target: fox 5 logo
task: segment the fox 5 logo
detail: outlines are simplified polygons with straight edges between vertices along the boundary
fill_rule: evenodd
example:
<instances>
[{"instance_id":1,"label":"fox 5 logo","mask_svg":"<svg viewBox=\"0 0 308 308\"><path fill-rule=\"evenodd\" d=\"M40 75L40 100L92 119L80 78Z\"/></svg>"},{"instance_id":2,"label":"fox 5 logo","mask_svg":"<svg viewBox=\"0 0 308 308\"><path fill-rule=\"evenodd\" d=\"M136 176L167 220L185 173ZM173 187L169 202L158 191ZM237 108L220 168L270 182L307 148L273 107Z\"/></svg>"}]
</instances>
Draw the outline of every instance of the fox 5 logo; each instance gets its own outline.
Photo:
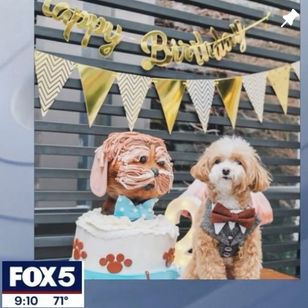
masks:
<instances>
[{"instance_id":1,"label":"fox 5 logo","mask_svg":"<svg viewBox=\"0 0 308 308\"><path fill-rule=\"evenodd\" d=\"M82 293L82 263L80 262L63 261L59 262L51 261L39 261L17 262L3 262L3 293L20 293L18 292L27 293L27 291L32 293L36 292L43 293L58 293L62 292L69 293Z\"/></svg>"}]
</instances>

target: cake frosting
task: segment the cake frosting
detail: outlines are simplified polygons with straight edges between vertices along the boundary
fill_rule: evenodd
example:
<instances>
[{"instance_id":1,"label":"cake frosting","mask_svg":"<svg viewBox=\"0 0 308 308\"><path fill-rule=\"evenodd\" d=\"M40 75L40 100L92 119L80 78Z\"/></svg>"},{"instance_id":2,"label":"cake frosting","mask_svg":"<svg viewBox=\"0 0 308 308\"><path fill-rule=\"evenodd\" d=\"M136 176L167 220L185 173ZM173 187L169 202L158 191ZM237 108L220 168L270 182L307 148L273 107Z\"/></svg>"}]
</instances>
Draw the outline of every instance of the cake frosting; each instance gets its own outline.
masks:
<instances>
[{"instance_id":1,"label":"cake frosting","mask_svg":"<svg viewBox=\"0 0 308 308\"><path fill-rule=\"evenodd\" d=\"M173 279L177 277L177 273L176 268L171 265L174 257L174 248L179 232L178 227L173 224L163 215L159 215L149 220L142 218L132 221L127 217L118 217L111 215L101 215L101 209L95 209L86 213L79 217L76 223L76 232L72 259L84 261L86 278L91 279Z\"/></svg>"},{"instance_id":2,"label":"cake frosting","mask_svg":"<svg viewBox=\"0 0 308 308\"><path fill-rule=\"evenodd\" d=\"M96 237L108 239L115 238L123 238L123 236L134 236L140 234L168 235L172 238L176 238L179 234L178 227L170 223L165 216L161 215L156 216L154 219L146 220L142 218L132 221L127 217L118 217L111 215L101 215L101 209L97 208L84 214L77 219L76 225L85 230L89 233Z\"/></svg>"}]
</instances>

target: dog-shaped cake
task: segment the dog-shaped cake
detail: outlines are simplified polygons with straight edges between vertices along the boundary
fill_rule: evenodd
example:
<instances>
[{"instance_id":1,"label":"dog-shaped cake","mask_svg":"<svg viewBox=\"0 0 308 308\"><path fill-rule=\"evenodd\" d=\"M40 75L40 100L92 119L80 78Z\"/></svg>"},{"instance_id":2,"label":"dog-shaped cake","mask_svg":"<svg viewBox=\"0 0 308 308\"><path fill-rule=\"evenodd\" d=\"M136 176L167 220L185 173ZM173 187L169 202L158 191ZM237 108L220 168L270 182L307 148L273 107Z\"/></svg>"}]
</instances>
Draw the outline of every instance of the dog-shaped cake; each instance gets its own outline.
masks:
<instances>
[{"instance_id":1,"label":"dog-shaped cake","mask_svg":"<svg viewBox=\"0 0 308 308\"><path fill-rule=\"evenodd\" d=\"M186 268L183 275L183 279L259 279L262 266L261 232L259 226L259 220L252 205L251 193L265 191L270 185L271 177L267 170L262 166L260 158L250 144L240 137L223 137L209 146L197 163L191 170L193 177L207 184L209 192L208 201L205 206L200 207L196 216L196 228L194 232L192 259Z\"/></svg>"},{"instance_id":2,"label":"dog-shaped cake","mask_svg":"<svg viewBox=\"0 0 308 308\"><path fill-rule=\"evenodd\" d=\"M101 147L96 150L96 154L93 162L90 179L90 186L93 193L100 197L107 193L107 198L102 207L102 214L114 215L115 205L119 196L124 196L129 199L136 205L143 203L148 200L154 200L164 195L170 191L173 183L173 165L163 140L147 135L135 132L122 132L110 134Z\"/></svg>"}]
</instances>

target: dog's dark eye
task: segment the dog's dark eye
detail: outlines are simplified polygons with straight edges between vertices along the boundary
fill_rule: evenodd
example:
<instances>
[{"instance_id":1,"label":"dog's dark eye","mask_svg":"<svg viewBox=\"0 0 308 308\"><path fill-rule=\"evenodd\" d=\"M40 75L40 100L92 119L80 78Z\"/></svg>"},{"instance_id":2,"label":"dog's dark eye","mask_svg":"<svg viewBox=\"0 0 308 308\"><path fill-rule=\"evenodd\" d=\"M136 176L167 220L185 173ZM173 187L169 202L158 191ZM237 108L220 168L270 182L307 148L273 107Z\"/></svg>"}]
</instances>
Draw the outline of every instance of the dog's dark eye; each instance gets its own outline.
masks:
<instances>
[{"instance_id":1,"label":"dog's dark eye","mask_svg":"<svg viewBox=\"0 0 308 308\"><path fill-rule=\"evenodd\" d=\"M222 162L220 161L222 160L216 159L214 163L214 164L218 164Z\"/></svg>"},{"instance_id":2,"label":"dog's dark eye","mask_svg":"<svg viewBox=\"0 0 308 308\"><path fill-rule=\"evenodd\" d=\"M139 160L139 162L144 163L148 162L147 161L147 157L145 156L141 156Z\"/></svg>"},{"instance_id":3,"label":"dog's dark eye","mask_svg":"<svg viewBox=\"0 0 308 308\"><path fill-rule=\"evenodd\" d=\"M236 162L241 166L242 166L242 162L238 160Z\"/></svg>"},{"instance_id":4,"label":"dog's dark eye","mask_svg":"<svg viewBox=\"0 0 308 308\"><path fill-rule=\"evenodd\" d=\"M165 165L165 161L158 161L157 164L161 167L163 167Z\"/></svg>"}]
</instances>

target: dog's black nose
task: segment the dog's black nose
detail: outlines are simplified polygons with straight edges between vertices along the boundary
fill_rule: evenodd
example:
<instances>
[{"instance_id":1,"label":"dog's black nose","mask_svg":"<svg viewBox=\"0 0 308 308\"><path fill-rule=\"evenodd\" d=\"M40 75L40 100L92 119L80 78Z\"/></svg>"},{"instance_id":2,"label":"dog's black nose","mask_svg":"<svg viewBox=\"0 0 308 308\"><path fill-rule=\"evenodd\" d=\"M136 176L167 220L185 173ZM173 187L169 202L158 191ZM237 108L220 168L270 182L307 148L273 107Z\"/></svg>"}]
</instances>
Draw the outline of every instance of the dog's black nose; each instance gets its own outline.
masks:
<instances>
[{"instance_id":1,"label":"dog's black nose","mask_svg":"<svg viewBox=\"0 0 308 308\"><path fill-rule=\"evenodd\" d=\"M153 172L155 177L157 177L159 174L159 170L156 168L151 168L152 172Z\"/></svg>"},{"instance_id":2,"label":"dog's black nose","mask_svg":"<svg viewBox=\"0 0 308 308\"><path fill-rule=\"evenodd\" d=\"M223 175L228 176L230 173L230 169L223 169L222 171Z\"/></svg>"}]
</instances>

